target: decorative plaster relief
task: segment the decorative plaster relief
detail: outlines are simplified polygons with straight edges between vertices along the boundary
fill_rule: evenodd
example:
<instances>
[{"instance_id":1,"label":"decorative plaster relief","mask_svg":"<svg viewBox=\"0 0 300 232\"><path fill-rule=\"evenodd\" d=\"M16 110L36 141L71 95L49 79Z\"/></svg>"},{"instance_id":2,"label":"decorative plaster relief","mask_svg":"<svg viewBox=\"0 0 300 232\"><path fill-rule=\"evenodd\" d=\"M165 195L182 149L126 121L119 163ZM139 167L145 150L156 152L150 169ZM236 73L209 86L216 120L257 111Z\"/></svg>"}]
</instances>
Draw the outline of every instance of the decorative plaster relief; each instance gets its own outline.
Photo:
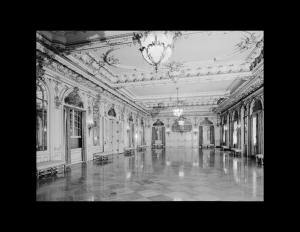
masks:
<instances>
[{"instance_id":1,"label":"decorative plaster relief","mask_svg":"<svg viewBox=\"0 0 300 232\"><path fill-rule=\"evenodd\" d=\"M78 93L79 90L78 87L74 87L73 91L69 93L67 97L65 98L64 102L68 104L68 105L72 105L82 108L84 108L84 105L82 100Z\"/></svg>"}]
</instances>

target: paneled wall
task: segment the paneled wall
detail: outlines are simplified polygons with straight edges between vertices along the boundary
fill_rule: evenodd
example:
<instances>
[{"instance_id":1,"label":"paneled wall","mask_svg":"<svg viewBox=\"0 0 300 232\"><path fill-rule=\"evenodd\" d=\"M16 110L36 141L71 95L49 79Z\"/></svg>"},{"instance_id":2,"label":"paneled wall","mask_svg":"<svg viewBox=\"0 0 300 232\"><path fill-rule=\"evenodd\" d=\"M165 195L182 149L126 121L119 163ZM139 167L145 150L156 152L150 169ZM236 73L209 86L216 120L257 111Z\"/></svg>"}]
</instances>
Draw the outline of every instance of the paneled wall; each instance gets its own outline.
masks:
<instances>
[{"instance_id":1,"label":"paneled wall","mask_svg":"<svg viewBox=\"0 0 300 232\"><path fill-rule=\"evenodd\" d=\"M46 71L45 76L45 84L47 91L49 102L48 110L47 143L47 150L43 151L37 151L36 156L36 163L51 161L52 160L61 160L66 161L66 116L64 112L65 103L64 99L70 92L74 91L74 87L78 87L78 93L83 103L84 107L79 110L86 112L86 127L84 131L84 135L86 139L85 143L86 155L86 159L89 160L93 159L93 154L112 150L112 146L114 152L122 153L125 147L129 147L127 130L129 114L133 116L134 131L132 131L135 147L143 142L140 137L141 125L141 118L143 118L145 123L147 117L146 115L140 114L132 108L125 107L113 99L105 95L100 95L99 102L95 103L99 106L99 114L97 126L99 129L99 144L94 146L93 135L93 127L89 132L88 125L89 123L94 122L93 113L93 103L97 97L97 92L91 92L89 89L62 77L58 80L54 77L53 73ZM81 148L77 148L71 150L70 164L84 161L83 160L83 152ZM107 115L110 108L114 108L116 115ZM145 130L145 142L147 143L147 127ZM113 123L110 130L109 123Z\"/></svg>"}]
</instances>

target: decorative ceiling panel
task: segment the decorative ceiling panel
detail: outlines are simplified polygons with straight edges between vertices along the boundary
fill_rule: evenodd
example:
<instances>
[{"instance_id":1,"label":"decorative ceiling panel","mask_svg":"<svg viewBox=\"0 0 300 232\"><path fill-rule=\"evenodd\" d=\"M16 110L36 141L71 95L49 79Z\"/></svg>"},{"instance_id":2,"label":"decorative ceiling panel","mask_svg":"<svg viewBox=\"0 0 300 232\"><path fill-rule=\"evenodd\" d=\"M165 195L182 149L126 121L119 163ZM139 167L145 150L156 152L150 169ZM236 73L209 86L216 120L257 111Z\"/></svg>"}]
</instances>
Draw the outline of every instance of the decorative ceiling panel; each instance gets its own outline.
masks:
<instances>
[{"instance_id":1,"label":"decorative ceiling panel","mask_svg":"<svg viewBox=\"0 0 300 232\"><path fill-rule=\"evenodd\" d=\"M156 106L162 105L170 107L176 102L176 87L179 87L179 98L183 101L186 112L201 111L202 114L210 114L212 108L224 108L229 100L218 101L222 98L231 99L230 95L234 95L249 84L246 84L253 79L252 74L254 69L261 60L263 48L264 31L181 31L181 35L174 45L174 50L170 59L165 64L158 66L157 72L154 66L147 63L139 50L141 45L133 43L133 33L141 33L142 31L45 31L40 33L46 40L41 39L50 46L62 46L57 50L63 56L69 59L72 63L86 72L97 81L101 80L119 93L125 96L149 112L155 110ZM161 114L171 114L170 108L160 109ZM218 107L217 102L222 105Z\"/></svg>"}]
</instances>

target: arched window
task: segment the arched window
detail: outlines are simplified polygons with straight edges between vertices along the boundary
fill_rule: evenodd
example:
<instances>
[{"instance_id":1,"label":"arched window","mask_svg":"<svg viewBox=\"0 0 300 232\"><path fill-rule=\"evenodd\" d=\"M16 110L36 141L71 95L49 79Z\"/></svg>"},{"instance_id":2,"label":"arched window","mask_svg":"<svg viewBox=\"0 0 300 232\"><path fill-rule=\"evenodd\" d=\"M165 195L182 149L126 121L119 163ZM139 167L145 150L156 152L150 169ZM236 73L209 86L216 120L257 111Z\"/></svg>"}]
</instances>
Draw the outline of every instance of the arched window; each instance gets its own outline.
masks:
<instances>
[{"instance_id":1,"label":"arched window","mask_svg":"<svg viewBox=\"0 0 300 232\"><path fill-rule=\"evenodd\" d=\"M47 134L48 122L47 118L48 106L48 99L46 89L43 83L39 82L38 81L36 88L36 151L46 151L48 146L47 145Z\"/></svg>"}]
</instances>

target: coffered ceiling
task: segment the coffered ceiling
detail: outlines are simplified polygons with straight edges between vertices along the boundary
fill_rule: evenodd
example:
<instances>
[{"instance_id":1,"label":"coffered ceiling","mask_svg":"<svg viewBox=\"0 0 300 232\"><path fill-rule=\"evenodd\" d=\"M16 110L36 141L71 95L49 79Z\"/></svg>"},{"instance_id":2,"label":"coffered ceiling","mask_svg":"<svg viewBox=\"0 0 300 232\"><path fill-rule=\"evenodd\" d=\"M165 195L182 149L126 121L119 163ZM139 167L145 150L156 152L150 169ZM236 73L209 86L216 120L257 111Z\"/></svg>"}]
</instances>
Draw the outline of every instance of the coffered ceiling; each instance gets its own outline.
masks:
<instances>
[{"instance_id":1,"label":"coffered ceiling","mask_svg":"<svg viewBox=\"0 0 300 232\"><path fill-rule=\"evenodd\" d=\"M88 72L96 80L105 83L143 108L154 115L171 116L172 108L176 105L177 95L176 88L178 88L180 104L184 109L184 114L199 115L210 115L222 100L229 97L232 92L247 81L252 75L250 67L251 56L255 53L256 45L263 37L263 31L181 31L182 34L175 43L172 56L165 64L158 66L157 73L154 67L146 62L139 50L140 45L132 40L133 33L138 33L142 31L39 31L54 46L58 46L68 51L64 55L69 61ZM174 80L175 76L179 80Z\"/></svg>"}]
</instances>

